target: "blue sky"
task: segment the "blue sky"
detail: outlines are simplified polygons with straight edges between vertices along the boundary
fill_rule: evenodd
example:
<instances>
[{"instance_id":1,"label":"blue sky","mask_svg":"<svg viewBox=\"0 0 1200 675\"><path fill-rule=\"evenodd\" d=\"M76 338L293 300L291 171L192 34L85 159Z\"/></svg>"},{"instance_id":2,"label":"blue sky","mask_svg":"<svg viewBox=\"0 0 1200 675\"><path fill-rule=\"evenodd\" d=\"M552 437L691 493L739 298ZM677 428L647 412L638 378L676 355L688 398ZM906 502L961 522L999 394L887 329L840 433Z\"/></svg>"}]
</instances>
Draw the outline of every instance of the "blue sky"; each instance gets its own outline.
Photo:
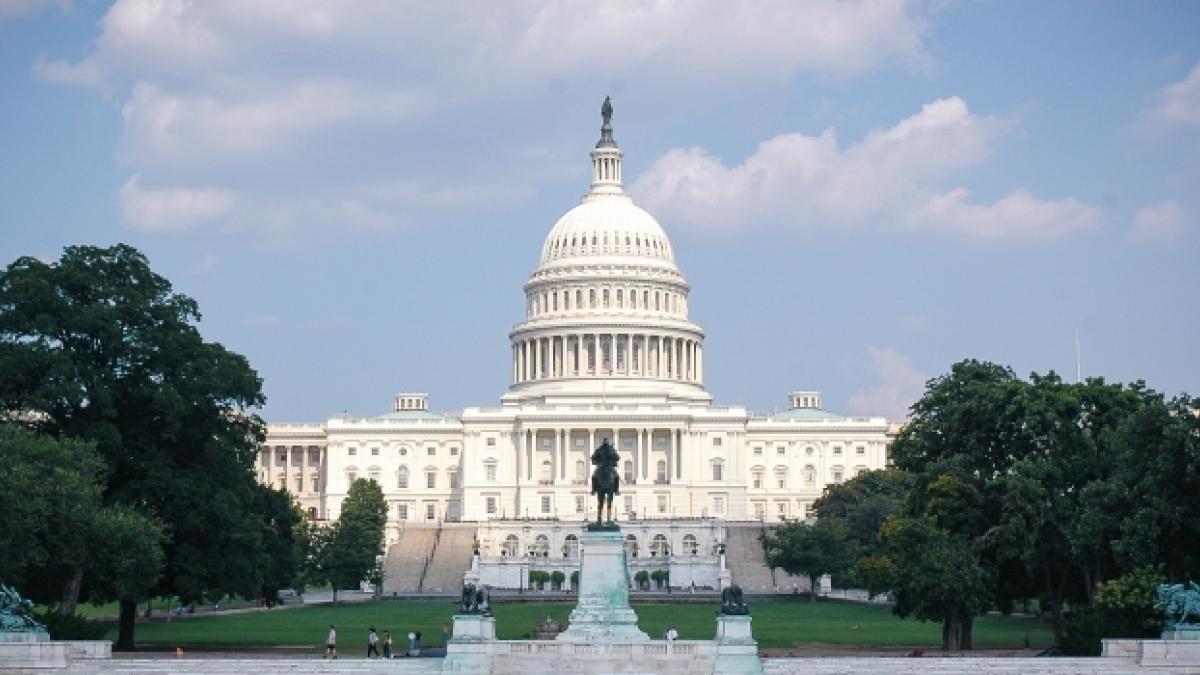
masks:
<instances>
[{"instance_id":1,"label":"blue sky","mask_svg":"<svg viewBox=\"0 0 1200 675\"><path fill-rule=\"evenodd\" d=\"M508 330L524 311L522 289L551 225L586 191L601 99L611 93L628 190L665 225L690 284L692 316L707 329L706 384L719 402L765 411L784 406L791 388L821 389L828 409L900 417L927 380L966 356L1006 363L1022 374L1052 370L1075 376L1075 330L1081 335L1083 374L1196 394L1200 233L1200 4L1193 2L564 3L226 2L0 0L0 258L57 257L66 244L129 242L146 252L156 270L200 302L204 335L246 355L263 377L268 421L314 421L343 410L362 415L385 411L395 391L428 391L437 410L494 404L509 382Z\"/></svg>"}]
</instances>

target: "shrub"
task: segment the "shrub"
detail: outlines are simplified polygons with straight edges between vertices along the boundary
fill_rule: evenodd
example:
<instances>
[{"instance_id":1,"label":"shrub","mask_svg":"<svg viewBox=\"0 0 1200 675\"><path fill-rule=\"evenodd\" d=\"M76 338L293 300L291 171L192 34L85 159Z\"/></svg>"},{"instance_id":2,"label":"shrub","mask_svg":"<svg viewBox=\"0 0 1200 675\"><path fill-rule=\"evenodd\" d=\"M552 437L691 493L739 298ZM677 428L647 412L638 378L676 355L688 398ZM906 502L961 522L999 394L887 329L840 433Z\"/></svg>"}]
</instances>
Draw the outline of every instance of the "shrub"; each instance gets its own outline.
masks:
<instances>
[{"instance_id":1,"label":"shrub","mask_svg":"<svg viewBox=\"0 0 1200 675\"><path fill-rule=\"evenodd\" d=\"M52 640L102 640L107 632L107 627L99 623L78 615L70 616L64 616L52 610L42 613L35 613L36 620L45 625Z\"/></svg>"}]
</instances>

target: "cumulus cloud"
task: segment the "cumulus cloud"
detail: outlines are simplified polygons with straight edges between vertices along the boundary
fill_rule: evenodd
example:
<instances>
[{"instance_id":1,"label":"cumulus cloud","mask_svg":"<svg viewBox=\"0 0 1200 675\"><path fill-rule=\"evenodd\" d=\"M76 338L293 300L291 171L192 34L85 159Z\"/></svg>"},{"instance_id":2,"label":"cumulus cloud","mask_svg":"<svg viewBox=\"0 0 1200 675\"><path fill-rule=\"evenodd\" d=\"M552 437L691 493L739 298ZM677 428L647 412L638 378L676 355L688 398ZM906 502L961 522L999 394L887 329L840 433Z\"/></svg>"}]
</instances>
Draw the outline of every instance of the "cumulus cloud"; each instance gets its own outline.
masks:
<instances>
[{"instance_id":1,"label":"cumulus cloud","mask_svg":"<svg viewBox=\"0 0 1200 675\"><path fill-rule=\"evenodd\" d=\"M908 408L922 395L928 377L916 368L909 357L891 348L868 347L867 354L870 366L877 383L853 395L848 402L848 408L855 415L880 415L892 420L901 420L908 417Z\"/></svg>"},{"instance_id":2,"label":"cumulus cloud","mask_svg":"<svg viewBox=\"0 0 1200 675\"><path fill-rule=\"evenodd\" d=\"M1153 103L1144 112L1144 119L1154 127L1200 126L1200 64L1197 64L1183 80L1170 84L1155 96Z\"/></svg>"},{"instance_id":3,"label":"cumulus cloud","mask_svg":"<svg viewBox=\"0 0 1200 675\"><path fill-rule=\"evenodd\" d=\"M625 3L407 3L373 0L326 3L313 0L267 0L253 3L117 0L104 15L94 49L76 61L44 56L32 64L37 75L48 82L95 87L122 103L121 161L147 185L176 186L150 201L135 179L121 194L121 204L164 203L218 204L239 222L275 229L302 219L330 218L325 225L394 223L395 200L371 193L378 184L431 182L456 199L491 198L481 185L485 169L495 189L506 195L529 194L537 178L562 174L558 167L516 169L517 159L501 150L544 134L545 102L555 100L552 83L608 87L628 80L657 94L670 89L677 101L705 96L716 87L742 90L773 85L803 74L842 80L897 62L919 70L929 61L923 50L925 7L900 0L746 4L633 2ZM471 136L480 110L511 122L498 134L473 147L462 137ZM182 229L153 225L143 209L127 222L161 232ZM238 199L203 199L237 190Z\"/></svg>"},{"instance_id":4,"label":"cumulus cloud","mask_svg":"<svg viewBox=\"0 0 1200 675\"><path fill-rule=\"evenodd\" d=\"M1191 218L1184 208L1176 202L1171 200L1166 200L1157 204L1140 209L1135 215L1129 234L1133 239L1144 242L1164 242L1173 240L1183 235L1191 226Z\"/></svg>"},{"instance_id":5,"label":"cumulus cloud","mask_svg":"<svg viewBox=\"0 0 1200 675\"><path fill-rule=\"evenodd\" d=\"M996 118L972 114L961 97L935 100L889 129L871 131L861 142L843 147L832 128L815 137L797 133L782 134L762 143L754 154L732 167L700 148L669 150L638 179L633 189L652 210L666 214L679 223L712 227L744 227L758 222L781 223L797 227L855 226L878 221L888 227L948 233L974 239L1026 241L1057 238L1090 228L1098 221L1098 211L1074 200L1041 201L1024 191L1016 191L993 203L970 203L966 189L939 190L939 183L961 169L986 161L1010 125Z\"/></svg>"},{"instance_id":6,"label":"cumulus cloud","mask_svg":"<svg viewBox=\"0 0 1200 675\"><path fill-rule=\"evenodd\" d=\"M139 175L135 174L119 190L119 199L122 216L126 223L134 229L145 232L165 233L189 231L199 224L219 219L229 213L236 203L235 195L231 191L210 189L178 188L151 189L142 187Z\"/></svg>"}]
</instances>

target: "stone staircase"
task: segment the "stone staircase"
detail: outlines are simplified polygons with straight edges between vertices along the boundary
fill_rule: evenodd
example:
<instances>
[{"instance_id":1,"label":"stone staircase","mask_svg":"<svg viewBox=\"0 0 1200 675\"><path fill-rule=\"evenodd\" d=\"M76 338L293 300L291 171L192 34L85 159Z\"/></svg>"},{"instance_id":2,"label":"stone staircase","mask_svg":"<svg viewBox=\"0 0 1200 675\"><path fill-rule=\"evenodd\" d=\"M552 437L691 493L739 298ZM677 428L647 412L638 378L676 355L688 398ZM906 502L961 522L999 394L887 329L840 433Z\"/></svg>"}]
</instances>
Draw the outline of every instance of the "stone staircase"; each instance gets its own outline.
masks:
<instances>
[{"instance_id":1,"label":"stone staircase","mask_svg":"<svg viewBox=\"0 0 1200 675\"><path fill-rule=\"evenodd\" d=\"M747 593L774 593L776 584L775 574L765 563L760 539L765 529L758 523L729 523L726 527L726 565L730 572L731 582L739 586Z\"/></svg>"},{"instance_id":2,"label":"stone staircase","mask_svg":"<svg viewBox=\"0 0 1200 675\"><path fill-rule=\"evenodd\" d=\"M438 533L437 526L407 525L401 532L400 538L387 550L384 563L383 595L388 596L395 594L414 594L420 592L422 577L428 562L431 558Z\"/></svg>"},{"instance_id":3,"label":"stone staircase","mask_svg":"<svg viewBox=\"0 0 1200 675\"><path fill-rule=\"evenodd\" d=\"M435 594L451 596L458 596L462 587L464 574L470 567L477 527L473 524L465 523L444 523L435 538L435 544L420 585L420 592L424 594Z\"/></svg>"}]
</instances>

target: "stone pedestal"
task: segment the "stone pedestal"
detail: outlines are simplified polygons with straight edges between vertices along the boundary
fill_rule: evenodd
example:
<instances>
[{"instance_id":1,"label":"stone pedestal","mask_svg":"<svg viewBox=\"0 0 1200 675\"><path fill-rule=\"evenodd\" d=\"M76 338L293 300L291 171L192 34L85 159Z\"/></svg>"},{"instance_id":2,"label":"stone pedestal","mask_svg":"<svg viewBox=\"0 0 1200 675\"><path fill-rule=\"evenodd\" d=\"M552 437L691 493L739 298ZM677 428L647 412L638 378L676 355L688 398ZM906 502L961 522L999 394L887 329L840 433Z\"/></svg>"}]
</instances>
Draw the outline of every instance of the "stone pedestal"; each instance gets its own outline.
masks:
<instances>
[{"instance_id":1,"label":"stone pedestal","mask_svg":"<svg viewBox=\"0 0 1200 675\"><path fill-rule=\"evenodd\" d=\"M581 571L577 605L570 616L568 629L555 638L560 641L589 643L632 642L649 640L648 636L638 628L636 615L629 605L629 577L623 535L616 527L604 530L585 530L581 539Z\"/></svg>"},{"instance_id":2,"label":"stone pedestal","mask_svg":"<svg viewBox=\"0 0 1200 675\"><path fill-rule=\"evenodd\" d=\"M475 673L491 673L494 648L496 642L494 617L475 614L456 614L453 618L453 633L447 644L445 657L442 666L443 672Z\"/></svg>"},{"instance_id":3,"label":"stone pedestal","mask_svg":"<svg viewBox=\"0 0 1200 675\"><path fill-rule=\"evenodd\" d=\"M757 644L751 634L751 615L730 615L722 614L718 616L715 642L717 647L714 668L715 673L731 673L760 675L764 672L757 654Z\"/></svg>"}]
</instances>

